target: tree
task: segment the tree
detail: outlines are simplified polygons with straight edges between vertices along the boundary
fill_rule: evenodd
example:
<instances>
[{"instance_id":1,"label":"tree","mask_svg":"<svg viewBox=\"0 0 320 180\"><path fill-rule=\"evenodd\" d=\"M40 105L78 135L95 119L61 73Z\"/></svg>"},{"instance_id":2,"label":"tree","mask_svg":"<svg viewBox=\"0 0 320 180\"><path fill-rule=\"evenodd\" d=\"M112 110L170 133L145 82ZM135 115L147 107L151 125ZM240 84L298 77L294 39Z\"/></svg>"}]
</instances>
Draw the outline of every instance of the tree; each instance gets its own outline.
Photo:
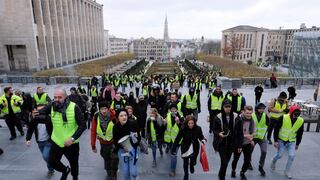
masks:
<instances>
[{"instance_id":1,"label":"tree","mask_svg":"<svg viewBox=\"0 0 320 180\"><path fill-rule=\"evenodd\" d=\"M218 56L220 52L221 46L221 42L219 41L208 41L208 42L203 44L201 48L201 52L207 55L214 55Z\"/></svg>"},{"instance_id":2,"label":"tree","mask_svg":"<svg viewBox=\"0 0 320 180\"><path fill-rule=\"evenodd\" d=\"M227 36L227 40L224 48L222 48L223 56L231 56L231 59L234 60L241 50L243 48L244 44L242 39L238 36L232 33L231 35Z\"/></svg>"}]
</instances>

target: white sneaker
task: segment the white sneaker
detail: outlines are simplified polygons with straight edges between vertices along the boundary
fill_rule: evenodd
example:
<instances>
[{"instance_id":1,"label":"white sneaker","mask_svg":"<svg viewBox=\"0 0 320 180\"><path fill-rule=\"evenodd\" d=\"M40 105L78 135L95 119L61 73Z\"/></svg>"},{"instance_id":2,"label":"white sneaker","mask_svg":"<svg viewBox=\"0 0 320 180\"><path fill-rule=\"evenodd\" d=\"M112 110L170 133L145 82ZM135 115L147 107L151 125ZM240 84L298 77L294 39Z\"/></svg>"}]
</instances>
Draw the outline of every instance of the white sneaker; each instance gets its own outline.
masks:
<instances>
[{"instance_id":1,"label":"white sneaker","mask_svg":"<svg viewBox=\"0 0 320 180\"><path fill-rule=\"evenodd\" d=\"M288 179L292 179L292 175L291 175L290 171L284 171L284 173L287 177Z\"/></svg>"},{"instance_id":2,"label":"white sneaker","mask_svg":"<svg viewBox=\"0 0 320 180\"><path fill-rule=\"evenodd\" d=\"M274 171L276 167L276 163L272 158L271 163L271 167L270 165L271 170L273 170Z\"/></svg>"},{"instance_id":3,"label":"white sneaker","mask_svg":"<svg viewBox=\"0 0 320 180\"><path fill-rule=\"evenodd\" d=\"M288 171L286 171L284 172L286 176L288 179L292 179L292 176L290 172Z\"/></svg>"}]
</instances>

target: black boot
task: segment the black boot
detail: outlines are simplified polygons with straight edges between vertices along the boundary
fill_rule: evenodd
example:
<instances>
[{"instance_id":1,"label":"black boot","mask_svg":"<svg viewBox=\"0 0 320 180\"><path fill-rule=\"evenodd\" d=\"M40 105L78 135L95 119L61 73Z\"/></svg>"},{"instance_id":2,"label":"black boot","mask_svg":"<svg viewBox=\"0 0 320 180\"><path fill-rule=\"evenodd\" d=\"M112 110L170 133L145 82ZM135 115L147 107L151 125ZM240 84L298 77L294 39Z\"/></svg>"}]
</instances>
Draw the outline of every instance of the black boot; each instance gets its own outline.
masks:
<instances>
[{"instance_id":1,"label":"black boot","mask_svg":"<svg viewBox=\"0 0 320 180\"><path fill-rule=\"evenodd\" d=\"M244 172L241 171L240 174L241 179L243 180L247 180L247 178L244 173Z\"/></svg>"},{"instance_id":2,"label":"black boot","mask_svg":"<svg viewBox=\"0 0 320 180\"><path fill-rule=\"evenodd\" d=\"M61 177L60 180L67 180L68 174L70 173L70 169L68 165L67 168L65 172L63 172Z\"/></svg>"},{"instance_id":3,"label":"black boot","mask_svg":"<svg viewBox=\"0 0 320 180\"><path fill-rule=\"evenodd\" d=\"M183 180L188 180L188 174L185 174Z\"/></svg>"},{"instance_id":4,"label":"black boot","mask_svg":"<svg viewBox=\"0 0 320 180\"><path fill-rule=\"evenodd\" d=\"M191 174L193 174L195 170L194 171L194 166L190 164L190 170Z\"/></svg>"},{"instance_id":5,"label":"black boot","mask_svg":"<svg viewBox=\"0 0 320 180\"><path fill-rule=\"evenodd\" d=\"M236 178L236 172L233 170L232 169L231 176L232 178Z\"/></svg>"},{"instance_id":6,"label":"black boot","mask_svg":"<svg viewBox=\"0 0 320 180\"><path fill-rule=\"evenodd\" d=\"M261 175L261 176L265 177L265 173L266 174L262 166L259 165L259 169L258 169Z\"/></svg>"},{"instance_id":7,"label":"black boot","mask_svg":"<svg viewBox=\"0 0 320 180\"><path fill-rule=\"evenodd\" d=\"M253 170L253 168L251 162L250 163L248 167L248 170Z\"/></svg>"}]
</instances>

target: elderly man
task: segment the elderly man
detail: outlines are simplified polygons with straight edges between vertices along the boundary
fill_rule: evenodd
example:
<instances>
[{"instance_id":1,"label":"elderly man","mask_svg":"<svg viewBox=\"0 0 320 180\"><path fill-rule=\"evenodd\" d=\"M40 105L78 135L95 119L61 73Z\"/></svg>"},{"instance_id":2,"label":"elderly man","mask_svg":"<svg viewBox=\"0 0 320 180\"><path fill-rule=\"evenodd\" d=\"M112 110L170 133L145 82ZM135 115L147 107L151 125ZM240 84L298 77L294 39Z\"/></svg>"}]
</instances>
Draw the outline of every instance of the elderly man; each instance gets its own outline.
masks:
<instances>
[{"instance_id":1,"label":"elderly man","mask_svg":"<svg viewBox=\"0 0 320 180\"><path fill-rule=\"evenodd\" d=\"M69 173L71 172L74 180L78 180L79 168L79 139L81 135L86 128L86 123L84 119L80 109L75 103L68 100L66 92L64 89L59 88L54 91L54 101L53 103L38 111L36 110L33 111L33 116L44 114L51 116L51 121L53 128L51 136L52 145L49 157L49 164L57 171L62 172L61 180L66 180ZM67 166L63 165L61 160L63 154L69 162L71 167L71 169Z\"/></svg>"}]
</instances>

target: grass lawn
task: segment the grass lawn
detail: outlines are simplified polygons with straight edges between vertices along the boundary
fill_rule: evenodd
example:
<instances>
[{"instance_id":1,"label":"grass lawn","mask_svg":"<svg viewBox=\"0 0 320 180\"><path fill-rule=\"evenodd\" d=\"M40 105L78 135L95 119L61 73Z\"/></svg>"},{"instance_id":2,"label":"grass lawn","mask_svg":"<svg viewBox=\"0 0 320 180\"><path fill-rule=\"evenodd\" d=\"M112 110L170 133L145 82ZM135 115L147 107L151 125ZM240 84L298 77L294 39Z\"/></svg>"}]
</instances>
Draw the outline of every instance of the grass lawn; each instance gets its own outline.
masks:
<instances>
[{"instance_id":1,"label":"grass lawn","mask_svg":"<svg viewBox=\"0 0 320 180\"><path fill-rule=\"evenodd\" d=\"M134 54L124 53L122 54L121 54L94 61L87 62L69 67L65 67L46 70L33 73L33 76L92 76L99 75L103 72L107 72L108 67L117 65L122 63L126 61L134 59Z\"/></svg>"},{"instance_id":2,"label":"grass lawn","mask_svg":"<svg viewBox=\"0 0 320 180\"><path fill-rule=\"evenodd\" d=\"M271 76L272 72L267 70L259 69L259 68L252 65L245 64L241 62L232 61L228 59L215 56L206 55L200 54L199 54L195 57L200 61L205 62L213 65L217 68L221 69L223 76L231 77L232 78L253 77L265 77L267 78ZM287 76L284 74L274 73L278 77L282 77Z\"/></svg>"}]
</instances>

